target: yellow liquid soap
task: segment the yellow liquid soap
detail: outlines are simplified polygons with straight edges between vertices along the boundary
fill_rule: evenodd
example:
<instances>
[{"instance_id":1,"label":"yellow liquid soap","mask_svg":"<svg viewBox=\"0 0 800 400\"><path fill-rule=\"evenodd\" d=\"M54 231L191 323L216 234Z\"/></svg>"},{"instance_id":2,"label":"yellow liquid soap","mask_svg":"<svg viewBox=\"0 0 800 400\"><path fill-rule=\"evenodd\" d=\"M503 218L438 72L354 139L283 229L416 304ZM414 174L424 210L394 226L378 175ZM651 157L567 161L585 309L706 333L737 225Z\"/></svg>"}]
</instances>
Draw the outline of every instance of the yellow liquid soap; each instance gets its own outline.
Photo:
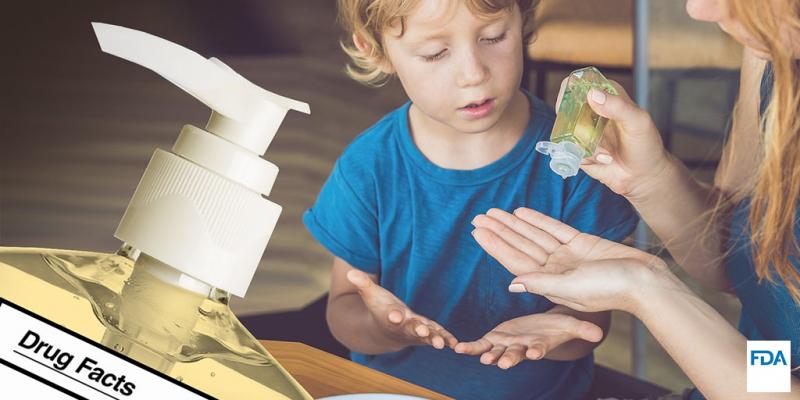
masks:
<instances>
[{"instance_id":1,"label":"yellow liquid soap","mask_svg":"<svg viewBox=\"0 0 800 400\"><path fill-rule=\"evenodd\" d=\"M30 248L0 248L0 296L30 311L176 379L214 397L222 399L256 398L263 399L311 399L310 395L290 376L237 319L228 306L229 294L213 288L206 296L165 282L157 277L163 264L143 254L136 261L129 247L124 246L118 254Z\"/></svg>"},{"instance_id":2,"label":"yellow liquid soap","mask_svg":"<svg viewBox=\"0 0 800 400\"><path fill-rule=\"evenodd\" d=\"M587 95L590 89L594 88L599 89L611 94L617 94L616 90L604 76L595 67L588 67L571 72L568 78L551 134L549 142L539 142L536 147L538 151L551 156L551 169L565 178L576 174L581 160L594 154L608 120L594 112L587 102Z\"/></svg>"}]
</instances>

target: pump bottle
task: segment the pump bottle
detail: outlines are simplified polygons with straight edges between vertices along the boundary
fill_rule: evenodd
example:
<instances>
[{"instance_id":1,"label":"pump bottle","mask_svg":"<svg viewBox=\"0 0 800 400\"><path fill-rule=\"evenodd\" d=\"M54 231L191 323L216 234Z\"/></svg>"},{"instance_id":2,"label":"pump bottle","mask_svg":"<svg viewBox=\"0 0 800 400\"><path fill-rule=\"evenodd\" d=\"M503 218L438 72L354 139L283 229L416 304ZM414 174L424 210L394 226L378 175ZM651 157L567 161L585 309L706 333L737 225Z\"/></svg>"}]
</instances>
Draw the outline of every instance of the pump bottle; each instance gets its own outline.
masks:
<instances>
[{"instance_id":1,"label":"pump bottle","mask_svg":"<svg viewBox=\"0 0 800 400\"><path fill-rule=\"evenodd\" d=\"M217 398L312 399L308 394L240 323L227 305L231 295L244 297L282 209L268 199L279 168L262 157L289 109L309 113L309 105L274 94L255 85L215 58L208 59L175 43L132 29L100 23L92 24L102 51L151 69L212 109L207 126L184 125L171 151L156 149L114 234L123 243L116 254L33 248L0 248L0 297Z\"/></svg>"}]
</instances>

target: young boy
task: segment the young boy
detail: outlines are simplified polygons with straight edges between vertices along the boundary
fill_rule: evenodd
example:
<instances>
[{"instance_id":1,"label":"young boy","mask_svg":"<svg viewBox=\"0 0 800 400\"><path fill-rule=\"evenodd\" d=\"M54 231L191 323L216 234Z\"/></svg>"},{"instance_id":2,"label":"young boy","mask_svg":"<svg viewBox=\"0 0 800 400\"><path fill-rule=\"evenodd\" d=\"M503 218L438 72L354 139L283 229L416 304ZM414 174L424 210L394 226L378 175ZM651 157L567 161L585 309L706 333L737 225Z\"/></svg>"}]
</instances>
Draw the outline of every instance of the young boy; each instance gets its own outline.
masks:
<instances>
[{"instance_id":1,"label":"young boy","mask_svg":"<svg viewBox=\"0 0 800 400\"><path fill-rule=\"evenodd\" d=\"M411 101L387 115L356 138L338 160L315 205L303 215L310 233L335 255L327 315L332 334L352 351L352 360L458 399L569 399L584 396L592 379L593 351L609 324L608 313L578 313L533 294L509 295L507 288L513 276L483 251L470 235L472 218L492 207L491 218L507 218L507 211L526 206L562 220L580 230L615 240L624 239L634 228L638 219L627 202L584 174L565 180L548 169L548 158L534 151L535 142L547 139L555 117L551 108L520 89L523 50L534 0L339 0L340 15L354 42L344 46L356 66L348 68L351 77L374 86L391 75L398 77Z\"/></svg>"}]
</instances>

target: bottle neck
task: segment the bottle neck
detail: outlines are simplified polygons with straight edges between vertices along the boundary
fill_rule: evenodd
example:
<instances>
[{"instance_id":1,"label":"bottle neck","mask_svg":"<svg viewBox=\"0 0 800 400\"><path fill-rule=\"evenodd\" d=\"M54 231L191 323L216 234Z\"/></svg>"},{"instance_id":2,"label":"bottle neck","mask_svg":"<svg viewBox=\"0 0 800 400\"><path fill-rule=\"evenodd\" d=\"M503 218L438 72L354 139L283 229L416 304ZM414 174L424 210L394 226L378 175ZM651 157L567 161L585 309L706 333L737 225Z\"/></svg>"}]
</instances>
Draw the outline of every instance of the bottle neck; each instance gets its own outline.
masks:
<instances>
[{"instance_id":1,"label":"bottle neck","mask_svg":"<svg viewBox=\"0 0 800 400\"><path fill-rule=\"evenodd\" d=\"M119 299L119 322L115 329L107 330L102 340L103 344L166 374L172 367L175 360L181 356L191 356L194 351L192 346L193 330L200 316L199 311L202 304L212 292L212 287L167 265L142 252L136 259L133 270L122 289Z\"/></svg>"},{"instance_id":2,"label":"bottle neck","mask_svg":"<svg viewBox=\"0 0 800 400\"><path fill-rule=\"evenodd\" d=\"M206 297L211 293L213 287L201 281L151 257L146 254L142 253L137 260L134 269L134 275L137 271L148 273L157 279L166 284L174 286L193 292Z\"/></svg>"}]
</instances>

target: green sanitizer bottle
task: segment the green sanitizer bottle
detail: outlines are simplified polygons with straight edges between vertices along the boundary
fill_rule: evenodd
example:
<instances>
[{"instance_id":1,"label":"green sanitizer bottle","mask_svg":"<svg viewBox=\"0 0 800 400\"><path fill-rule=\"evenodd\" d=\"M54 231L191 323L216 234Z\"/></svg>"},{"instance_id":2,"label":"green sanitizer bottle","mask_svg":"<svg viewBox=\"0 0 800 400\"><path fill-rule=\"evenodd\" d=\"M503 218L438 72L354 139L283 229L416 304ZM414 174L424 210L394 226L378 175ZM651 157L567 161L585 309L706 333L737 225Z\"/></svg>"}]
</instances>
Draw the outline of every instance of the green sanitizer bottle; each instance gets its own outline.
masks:
<instances>
[{"instance_id":1,"label":"green sanitizer bottle","mask_svg":"<svg viewBox=\"0 0 800 400\"><path fill-rule=\"evenodd\" d=\"M611 94L617 94L616 90L596 67L588 67L570 72L549 141L542 141L536 144L536 150L551 157L550 168L564 179L577 175L582 160L593 155L599 142L608 120L594 112L587 103L587 95L590 89L596 88Z\"/></svg>"}]
</instances>

